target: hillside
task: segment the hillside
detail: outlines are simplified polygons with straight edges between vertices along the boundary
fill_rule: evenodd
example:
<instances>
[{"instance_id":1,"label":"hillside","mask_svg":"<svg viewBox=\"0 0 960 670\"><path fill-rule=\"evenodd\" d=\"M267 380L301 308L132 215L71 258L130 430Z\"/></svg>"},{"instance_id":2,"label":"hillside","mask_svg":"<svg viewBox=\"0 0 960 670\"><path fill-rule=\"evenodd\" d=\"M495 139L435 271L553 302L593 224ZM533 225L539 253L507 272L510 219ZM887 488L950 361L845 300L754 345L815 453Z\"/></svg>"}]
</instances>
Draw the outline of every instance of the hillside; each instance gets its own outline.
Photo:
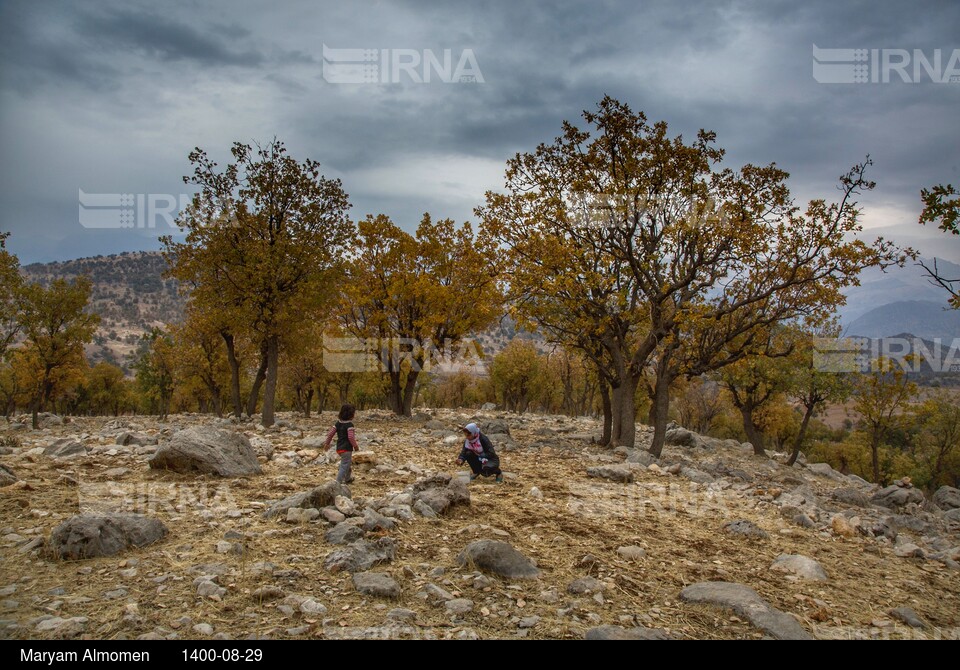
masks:
<instances>
[{"instance_id":1,"label":"hillside","mask_svg":"<svg viewBox=\"0 0 960 670\"><path fill-rule=\"evenodd\" d=\"M94 343L87 347L87 356L93 362L105 360L124 366L130 354L134 352L140 337L154 327L182 320L185 303L185 297L178 295L177 282L163 279L166 264L159 252L128 252L116 255L89 257L70 261L27 265L21 270L29 280L45 283L57 278L72 278L83 274L92 280L91 309L102 318Z\"/></svg>"},{"instance_id":2,"label":"hillside","mask_svg":"<svg viewBox=\"0 0 960 670\"><path fill-rule=\"evenodd\" d=\"M927 340L939 339L945 343L960 336L960 310L950 309L945 300L935 302L919 300L893 302L873 309L851 322L845 328L846 334L852 337L866 337L874 339L892 337L901 333L908 333Z\"/></svg>"},{"instance_id":3,"label":"hillside","mask_svg":"<svg viewBox=\"0 0 960 670\"><path fill-rule=\"evenodd\" d=\"M903 268L891 268L885 271L877 269L870 269L863 272L860 277L860 286L848 288L845 292L847 303L840 311L842 321L846 326L875 309L894 303L921 301L937 303L942 307L947 307L948 295L942 288L931 284L923 269L911 263ZM945 276L960 277L960 265L938 258L940 270ZM890 331L882 336L890 336Z\"/></svg>"},{"instance_id":4,"label":"hillside","mask_svg":"<svg viewBox=\"0 0 960 670\"><path fill-rule=\"evenodd\" d=\"M274 429L195 416L110 420L81 418L32 433L23 426L0 427L0 436L21 440L2 452L2 464L12 470L0 495L2 621L0 637L148 639L519 638L643 637L698 638L951 638L960 631L960 509L960 496L945 489L931 500L907 485L882 489L819 465L789 467L752 456L750 446L685 433L656 462L646 452L602 449L591 443L600 431L595 419L426 410L410 421L377 410L357 414L358 438L366 455L348 492L331 482L337 467L319 447L332 414L306 419L288 414ZM147 462L177 431L192 426L209 435L216 426L249 437L263 473L237 479L150 469ZM59 561L53 553L55 529L79 511L109 515L138 512L163 522L168 532L150 546L82 560ZM464 485L467 473L453 464L460 442L452 427L474 417L493 435L506 475L503 486L481 480ZM504 542L520 555L474 553L476 561L457 558L479 541ZM650 430L640 427L640 443L650 440ZM730 612L731 594L741 599Z\"/></svg>"},{"instance_id":5,"label":"hillside","mask_svg":"<svg viewBox=\"0 0 960 670\"><path fill-rule=\"evenodd\" d=\"M159 252L129 252L116 255L92 257L63 262L27 265L23 269L24 275L31 281L47 282L55 278L72 278L79 275L89 276L93 283L91 310L101 316L102 321L94 343L87 347L87 357L93 362L104 360L126 367L140 337L156 326L183 321L186 298L178 294L176 281L162 279L167 266ZM476 337L476 341L488 356L494 355L515 337L531 338L543 352L549 348L538 335L517 331L516 324L508 315L496 324Z\"/></svg>"}]
</instances>

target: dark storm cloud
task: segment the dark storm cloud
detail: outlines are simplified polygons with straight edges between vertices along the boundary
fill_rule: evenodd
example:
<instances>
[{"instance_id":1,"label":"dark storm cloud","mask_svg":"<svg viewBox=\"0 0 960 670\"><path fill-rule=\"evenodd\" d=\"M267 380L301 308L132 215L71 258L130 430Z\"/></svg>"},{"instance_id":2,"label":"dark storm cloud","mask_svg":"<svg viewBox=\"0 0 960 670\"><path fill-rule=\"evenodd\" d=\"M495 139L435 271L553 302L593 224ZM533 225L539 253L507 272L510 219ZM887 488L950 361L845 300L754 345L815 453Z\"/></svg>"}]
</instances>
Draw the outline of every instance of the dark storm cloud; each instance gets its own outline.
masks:
<instances>
[{"instance_id":1,"label":"dark storm cloud","mask_svg":"<svg viewBox=\"0 0 960 670\"><path fill-rule=\"evenodd\" d=\"M415 0L345 3L298 0L266 6L251 0L215 3L185 0L160 6L141 1L86 5L14 2L0 3L0 148L6 164L0 229L14 229L13 245L25 258L64 257L149 244L149 232L92 235L76 228L76 191L169 192L188 169L185 155L198 144L223 161L231 142L283 138L296 156L317 158L329 174L341 177L354 205L354 217L383 210L407 228L415 226L423 211L466 220L487 189L501 186L504 160L559 135L564 118L580 123L580 113L609 93L689 138L700 128L714 129L731 165L775 162L792 174L791 186L799 199L833 196L837 176L870 152L879 189L864 198L865 212L875 225L898 225L914 234L921 186L959 180L957 152L960 136L955 120L960 84L820 85L812 79L811 45L829 48L959 49L960 5L943 3L853 2L502 2L438 3ZM475 52L484 84L335 85L322 80L322 44L335 48L422 49Z\"/></svg>"},{"instance_id":2,"label":"dark storm cloud","mask_svg":"<svg viewBox=\"0 0 960 670\"><path fill-rule=\"evenodd\" d=\"M263 60L262 54L252 49L238 49L227 44L220 35L236 38L249 36L248 30L234 26L213 25L211 30L203 30L161 14L114 8L110 10L78 16L76 29L86 40L104 51L123 50L136 50L148 56L168 61L189 60L205 66L235 65L249 67L258 66Z\"/></svg>"}]
</instances>

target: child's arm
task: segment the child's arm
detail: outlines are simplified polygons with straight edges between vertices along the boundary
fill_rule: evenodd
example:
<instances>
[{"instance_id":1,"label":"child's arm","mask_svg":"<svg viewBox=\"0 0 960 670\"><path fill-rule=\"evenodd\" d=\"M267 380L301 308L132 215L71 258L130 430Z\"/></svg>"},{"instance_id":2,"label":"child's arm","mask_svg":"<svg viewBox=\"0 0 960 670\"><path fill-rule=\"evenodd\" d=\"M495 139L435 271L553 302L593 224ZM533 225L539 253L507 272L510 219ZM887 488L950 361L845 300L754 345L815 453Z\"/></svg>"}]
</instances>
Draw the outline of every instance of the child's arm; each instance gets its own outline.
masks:
<instances>
[{"instance_id":1,"label":"child's arm","mask_svg":"<svg viewBox=\"0 0 960 670\"><path fill-rule=\"evenodd\" d=\"M335 425L330 428L325 439L324 450L329 448L333 438L337 432Z\"/></svg>"},{"instance_id":2,"label":"child's arm","mask_svg":"<svg viewBox=\"0 0 960 670\"><path fill-rule=\"evenodd\" d=\"M348 439L354 451L360 451L356 440L355 431L354 427L351 426L348 430Z\"/></svg>"}]
</instances>

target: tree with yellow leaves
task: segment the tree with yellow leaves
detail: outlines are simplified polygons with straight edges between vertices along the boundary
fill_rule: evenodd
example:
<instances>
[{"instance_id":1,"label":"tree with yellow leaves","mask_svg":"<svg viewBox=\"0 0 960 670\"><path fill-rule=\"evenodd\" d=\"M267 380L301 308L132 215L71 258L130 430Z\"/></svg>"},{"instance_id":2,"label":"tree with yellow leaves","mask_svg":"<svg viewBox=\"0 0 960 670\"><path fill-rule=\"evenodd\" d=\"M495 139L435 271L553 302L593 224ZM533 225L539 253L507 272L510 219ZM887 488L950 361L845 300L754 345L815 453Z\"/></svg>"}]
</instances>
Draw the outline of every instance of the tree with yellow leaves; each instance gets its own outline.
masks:
<instances>
[{"instance_id":1,"label":"tree with yellow leaves","mask_svg":"<svg viewBox=\"0 0 960 670\"><path fill-rule=\"evenodd\" d=\"M283 143L275 139L263 147L235 143L231 150L234 161L222 169L199 147L189 155L195 170L183 180L200 188L178 223L187 230L186 241L178 243L163 237L173 277L205 289L200 293L196 308L214 311L224 340L246 333L260 354L260 362L246 410L252 414L262 384L263 391L262 424L273 426L280 354L286 337L311 321L333 298L353 229L346 214L350 204L339 180L321 176L318 162L308 159L300 162L289 156ZM231 395L236 407L239 384L239 364L228 351L232 368Z\"/></svg>"},{"instance_id":2,"label":"tree with yellow leaves","mask_svg":"<svg viewBox=\"0 0 960 670\"><path fill-rule=\"evenodd\" d=\"M23 366L31 371L30 376L34 381L30 394L34 428L39 428L38 415L65 390L81 378L87 365L84 355L84 345L91 342L100 320L98 316L87 312L91 288L91 280L81 275L74 280L54 279L48 287L37 283L25 284L19 292L18 301L19 320L25 338Z\"/></svg>"},{"instance_id":3,"label":"tree with yellow leaves","mask_svg":"<svg viewBox=\"0 0 960 670\"><path fill-rule=\"evenodd\" d=\"M358 224L359 238L349 269L349 279L344 288L340 311L342 329L375 355L387 383L390 408L398 415L410 416L420 374L444 359L454 363L475 360L480 353L469 348L468 336L489 326L497 318L502 299L497 283L494 249L483 235L475 235L469 223L457 227L451 219L435 220L426 213L414 235L408 234L383 214L369 217Z\"/></svg>"},{"instance_id":4,"label":"tree with yellow leaves","mask_svg":"<svg viewBox=\"0 0 960 670\"><path fill-rule=\"evenodd\" d=\"M910 380L907 367L911 365L912 357L908 356L903 362L882 356L871 362L869 372L856 374L852 380L854 407L860 416L869 440L873 481L882 484L879 455L880 449L907 407L918 391L917 385Z\"/></svg>"},{"instance_id":5,"label":"tree with yellow leaves","mask_svg":"<svg viewBox=\"0 0 960 670\"><path fill-rule=\"evenodd\" d=\"M719 369L749 356L758 332L838 304L841 289L854 282L862 268L901 261L892 246L880 240L872 246L850 237L861 229L855 195L873 186L863 175L869 160L842 176L840 202L812 201L803 213L793 205L786 183L787 173L775 166L744 166L738 171L718 167L725 152L715 146L715 133L700 131L692 142L668 135L666 122L653 123L620 102L606 96L595 111L585 111L586 131L565 121L561 138L508 161L505 193L488 193L486 205L477 210L491 234L507 250L510 288L518 308L558 338L562 335L598 362L613 390L614 441L632 448L635 441L636 389L646 371L653 369L651 420L656 427L651 452L658 456L664 442L671 383L681 375L694 376Z\"/></svg>"},{"instance_id":6,"label":"tree with yellow leaves","mask_svg":"<svg viewBox=\"0 0 960 670\"><path fill-rule=\"evenodd\" d=\"M9 235L3 232L0 236L0 365L5 361L8 349L15 339L20 330L20 323L18 311L18 298L23 282L19 269L19 259L6 249L6 241Z\"/></svg>"}]
</instances>

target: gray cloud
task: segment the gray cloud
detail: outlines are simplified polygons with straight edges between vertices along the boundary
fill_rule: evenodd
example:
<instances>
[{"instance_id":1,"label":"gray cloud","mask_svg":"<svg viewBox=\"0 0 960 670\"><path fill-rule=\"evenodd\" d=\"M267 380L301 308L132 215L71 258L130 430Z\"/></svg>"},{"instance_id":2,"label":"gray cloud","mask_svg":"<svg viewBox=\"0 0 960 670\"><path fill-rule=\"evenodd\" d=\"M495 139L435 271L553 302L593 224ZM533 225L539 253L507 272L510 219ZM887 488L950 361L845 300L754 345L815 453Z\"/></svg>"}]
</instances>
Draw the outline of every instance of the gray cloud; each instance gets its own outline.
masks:
<instances>
[{"instance_id":1,"label":"gray cloud","mask_svg":"<svg viewBox=\"0 0 960 670\"><path fill-rule=\"evenodd\" d=\"M901 226L906 236L916 234L920 187L940 182L960 182L957 154L960 137L955 119L960 84L820 85L812 79L811 47L959 49L960 6L943 3L731 2L517 2L434 3L416 0L354 4L293 0L268 7L256 2L174 2L159 8L142 0L84 5L11 1L0 4L0 148L5 162L0 229L14 231L11 246L27 261L155 246L149 230L93 234L78 227L76 192L176 192L191 147L201 145L223 161L232 142L283 138L296 156L317 158L329 174L343 178L357 217L381 210L412 229L424 211L467 220L486 189L500 187L505 159L556 137L563 119L574 120L608 93L689 137L701 127L716 130L730 165L776 162L792 174L791 185L798 198L832 197L837 176L869 152L874 158L877 190L863 199L870 225ZM322 80L322 44L337 48L412 49L473 50L486 81L482 84L333 85ZM943 240L942 253L960 258L957 241Z\"/></svg>"}]
</instances>

